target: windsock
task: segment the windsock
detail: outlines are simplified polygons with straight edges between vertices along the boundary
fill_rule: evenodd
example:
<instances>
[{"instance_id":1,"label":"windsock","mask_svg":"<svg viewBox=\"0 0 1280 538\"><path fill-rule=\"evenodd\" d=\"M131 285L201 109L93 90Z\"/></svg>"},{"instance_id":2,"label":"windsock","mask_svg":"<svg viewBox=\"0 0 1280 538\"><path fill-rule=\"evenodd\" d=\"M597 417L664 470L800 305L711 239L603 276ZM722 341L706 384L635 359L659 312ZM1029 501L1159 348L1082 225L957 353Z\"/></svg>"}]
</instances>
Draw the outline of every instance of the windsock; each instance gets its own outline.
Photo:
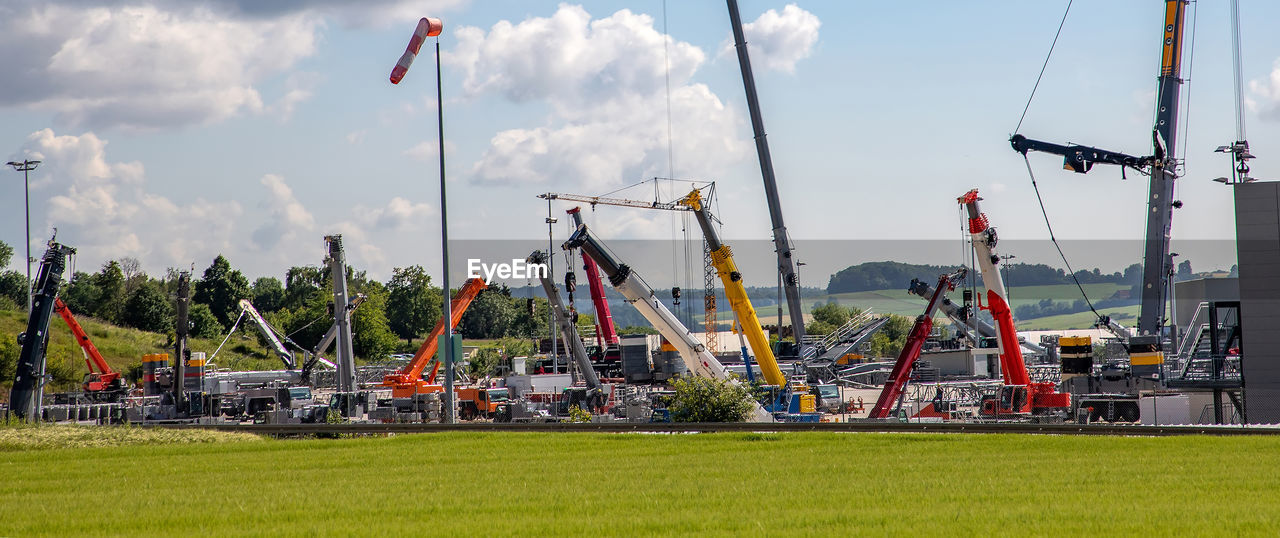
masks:
<instances>
[{"instance_id":1,"label":"windsock","mask_svg":"<svg viewBox=\"0 0 1280 538\"><path fill-rule=\"evenodd\" d=\"M391 73L390 78L391 83L398 84L404 77L419 51L426 37L441 35L442 27L441 19L424 17L419 21L406 50L399 60Z\"/></svg>"}]
</instances>

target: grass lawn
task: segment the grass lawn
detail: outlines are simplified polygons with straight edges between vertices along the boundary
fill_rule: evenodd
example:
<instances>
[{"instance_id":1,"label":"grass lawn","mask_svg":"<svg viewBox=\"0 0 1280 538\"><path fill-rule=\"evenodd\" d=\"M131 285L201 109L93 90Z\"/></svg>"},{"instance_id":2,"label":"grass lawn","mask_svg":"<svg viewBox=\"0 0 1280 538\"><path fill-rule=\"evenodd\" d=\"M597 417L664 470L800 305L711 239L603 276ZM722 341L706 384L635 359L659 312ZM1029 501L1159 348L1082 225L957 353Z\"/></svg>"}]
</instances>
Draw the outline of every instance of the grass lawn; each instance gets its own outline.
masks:
<instances>
[{"instance_id":1,"label":"grass lawn","mask_svg":"<svg viewBox=\"0 0 1280 538\"><path fill-rule=\"evenodd\" d=\"M445 433L348 440L262 441L50 449L0 448L0 535L362 535L748 535L1080 535L1273 535L1280 526L1280 438L1115 438L991 435L836 434L707 434L689 435L489 433Z\"/></svg>"}]
</instances>

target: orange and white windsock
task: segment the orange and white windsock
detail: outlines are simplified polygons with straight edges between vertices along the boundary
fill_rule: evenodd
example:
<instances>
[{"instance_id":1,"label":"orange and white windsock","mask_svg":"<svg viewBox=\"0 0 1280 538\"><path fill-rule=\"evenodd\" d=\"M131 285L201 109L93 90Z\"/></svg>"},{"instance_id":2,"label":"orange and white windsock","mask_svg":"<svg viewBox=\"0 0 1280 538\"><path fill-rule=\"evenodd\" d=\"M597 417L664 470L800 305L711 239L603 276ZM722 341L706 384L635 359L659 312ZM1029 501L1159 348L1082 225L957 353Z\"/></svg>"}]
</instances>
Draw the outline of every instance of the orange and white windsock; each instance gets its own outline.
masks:
<instances>
[{"instance_id":1,"label":"orange and white windsock","mask_svg":"<svg viewBox=\"0 0 1280 538\"><path fill-rule=\"evenodd\" d=\"M416 57L426 37L439 36L442 30L442 23L440 19L425 17L419 21L406 50L399 60L391 73L390 78L391 83L398 84L403 78Z\"/></svg>"}]
</instances>

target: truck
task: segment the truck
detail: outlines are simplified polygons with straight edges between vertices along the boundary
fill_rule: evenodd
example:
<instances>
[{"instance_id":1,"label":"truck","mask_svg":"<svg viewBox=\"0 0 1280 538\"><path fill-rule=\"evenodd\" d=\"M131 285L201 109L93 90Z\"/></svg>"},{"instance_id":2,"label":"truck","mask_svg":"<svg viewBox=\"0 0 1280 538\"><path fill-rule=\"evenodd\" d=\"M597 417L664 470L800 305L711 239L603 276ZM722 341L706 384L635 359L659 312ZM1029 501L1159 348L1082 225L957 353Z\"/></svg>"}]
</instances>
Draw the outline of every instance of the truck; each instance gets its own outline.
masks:
<instances>
[{"instance_id":1,"label":"truck","mask_svg":"<svg viewBox=\"0 0 1280 538\"><path fill-rule=\"evenodd\" d=\"M459 416L461 420L473 420L479 418L494 419L505 415L509 417L510 395L509 390L505 387L459 387L455 392L457 396Z\"/></svg>"}]
</instances>

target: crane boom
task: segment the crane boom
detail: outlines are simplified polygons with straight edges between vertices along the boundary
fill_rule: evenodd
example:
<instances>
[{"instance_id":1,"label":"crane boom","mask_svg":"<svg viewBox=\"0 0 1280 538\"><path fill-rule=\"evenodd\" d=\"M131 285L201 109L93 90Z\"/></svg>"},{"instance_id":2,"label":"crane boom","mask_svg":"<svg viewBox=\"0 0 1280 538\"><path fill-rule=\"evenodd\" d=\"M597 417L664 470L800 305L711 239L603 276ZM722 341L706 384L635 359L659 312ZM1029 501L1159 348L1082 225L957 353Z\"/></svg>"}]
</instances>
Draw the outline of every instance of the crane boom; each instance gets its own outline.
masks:
<instances>
[{"instance_id":1,"label":"crane boom","mask_svg":"<svg viewBox=\"0 0 1280 538\"><path fill-rule=\"evenodd\" d=\"M538 198L550 200L564 200L588 203L593 207L597 205L607 205L651 209L683 211L689 209L676 202L645 201L628 199L561 193L538 194Z\"/></svg>"},{"instance_id":2,"label":"crane boom","mask_svg":"<svg viewBox=\"0 0 1280 538\"><path fill-rule=\"evenodd\" d=\"M589 291L593 302L601 347L617 346L620 342L601 280L597 264L586 253L582 253L583 266L587 277ZM566 211L573 220L575 228L583 224L580 207L574 207Z\"/></svg>"},{"instance_id":3,"label":"crane boom","mask_svg":"<svg viewBox=\"0 0 1280 538\"><path fill-rule=\"evenodd\" d=\"M585 224L579 227L564 244L565 248L580 248L595 260L610 282L659 332L664 338L676 348L691 372L706 377L717 379L729 379L728 371L655 296L651 288L637 277L630 267L615 260L598 240L590 234Z\"/></svg>"},{"instance_id":4,"label":"crane boom","mask_svg":"<svg viewBox=\"0 0 1280 538\"><path fill-rule=\"evenodd\" d=\"M995 328L976 316L971 315L966 308L956 304L946 297L945 292L938 309L949 318L959 327L966 329L973 329L982 337L995 338L997 333ZM926 282L914 278L907 292L928 300L934 294L934 288ZM1022 348L1030 349L1034 353L1042 354L1046 353L1046 348L1032 342L1020 342Z\"/></svg>"},{"instance_id":5,"label":"crane boom","mask_svg":"<svg viewBox=\"0 0 1280 538\"><path fill-rule=\"evenodd\" d=\"M9 411L15 414L19 420L38 420L38 403L43 387L49 325L55 302L67 263L67 257L75 253L75 249L60 244L51 239L41 261L35 283L35 291L28 319L26 331L19 336L21 348L9 401Z\"/></svg>"},{"instance_id":6,"label":"crane boom","mask_svg":"<svg viewBox=\"0 0 1280 538\"><path fill-rule=\"evenodd\" d=\"M441 392L443 388L422 380L422 373L425 367L435 357L439 338L445 333L443 316L406 366L397 372L385 376L382 385L393 388L393 396L404 397L420 392ZM450 324L456 328L466 310L479 293L487 287L483 279L470 278L451 301Z\"/></svg>"},{"instance_id":7,"label":"crane boom","mask_svg":"<svg viewBox=\"0 0 1280 538\"><path fill-rule=\"evenodd\" d=\"M254 321L260 332L270 345L271 348L282 361L286 369L291 370L296 369L297 365L293 355L285 346L283 342L278 338L274 330L266 321L248 299L241 299L238 304L243 311Z\"/></svg>"},{"instance_id":8,"label":"crane boom","mask_svg":"<svg viewBox=\"0 0 1280 538\"><path fill-rule=\"evenodd\" d=\"M557 288L550 275L540 271L539 279L548 298L552 315L560 329L561 339L582 372L587 387L594 390L603 390L603 386L593 367L588 354L577 331L575 323L569 318ZM531 264L546 265L548 255L542 251L534 250L526 260Z\"/></svg>"},{"instance_id":9,"label":"crane boom","mask_svg":"<svg viewBox=\"0 0 1280 538\"><path fill-rule=\"evenodd\" d=\"M1016 396L1003 397L999 406L990 408L991 414L1020 414L1070 406L1070 394L1057 392L1055 383L1032 383L1025 364L1002 277L997 265L1000 259L994 250L998 242L997 233L979 207L978 189L973 189L956 200L967 209L968 227L984 284L987 289L985 309L989 310L994 320L1002 376L1005 386L1002 390Z\"/></svg>"},{"instance_id":10,"label":"crane boom","mask_svg":"<svg viewBox=\"0 0 1280 538\"><path fill-rule=\"evenodd\" d=\"M789 311L795 343L800 345L805 332L799 285L789 237L783 219L776 179L763 121L738 7L737 0L727 0L735 44L752 124L755 142L772 226L773 238L778 259L778 269L782 279Z\"/></svg>"},{"instance_id":11,"label":"crane boom","mask_svg":"<svg viewBox=\"0 0 1280 538\"><path fill-rule=\"evenodd\" d=\"M726 295L759 365L766 383L782 387L787 385L787 380L781 371L754 309L747 294L739 271L729 246L722 243L713 225L711 216L701 197L701 192L695 189L678 202L693 211L709 247L712 262L724 286Z\"/></svg>"},{"instance_id":12,"label":"crane boom","mask_svg":"<svg viewBox=\"0 0 1280 538\"><path fill-rule=\"evenodd\" d=\"M98 392L112 387L123 388L120 384L121 374L113 371L70 310L60 298L55 298L54 309L67 325L86 356L85 362L89 372L83 387L86 392Z\"/></svg>"},{"instance_id":13,"label":"crane boom","mask_svg":"<svg viewBox=\"0 0 1280 538\"><path fill-rule=\"evenodd\" d=\"M628 266L615 259L596 238L592 236L585 224L580 226L563 245L564 249L580 248L594 259L613 285L659 332L664 338L676 348L689 370L695 375L722 380L733 380L727 370L655 296L652 289ZM752 410L757 421L772 421L772 417L757 403Z\"/></svg>"},{"instance_id":14,"label":"crane boom","mask_svg":"<svg viewBox=\"0 0 1280 538\"><path fill-rule=\"evenodd\" d=\"M1014 150L1026 155L1029 150L1061 155L1065 158L1064 168L1085 174L1095 162L1139 169L1150 176L1143 263L1143 274L1138 335L1159 335L1165 322L1166 296L1172 265L1169 249L1173 209L1182 205L1174 199L1174 189L1177 178L1176 142L1180 87L1183 81L1180 75L1187 0L1165 0L1156 117L1152 133L1153 156L1137 157L1086 146L1060 145L1029 139L1017 133L1010 140Z\"/></svg>"},{"instance_id":15,"label":"crane boom","mask_svg":"<svg viewBox=\"0 0 1280 538\"><path fill-rule=\"evenodd\" d=\"M932 329L934 314L945 299L943 293L947 290L954 288L954 282L962 278L967 272L963 267L954 273L940 275L937 287L931 294L924 313L917 317L902 348L889 377L868 417L876 419L883 419L888 417L893 407L900 397L908 381L913 365L919 356L925 342Z\"/></svg>"}]
</instances>

